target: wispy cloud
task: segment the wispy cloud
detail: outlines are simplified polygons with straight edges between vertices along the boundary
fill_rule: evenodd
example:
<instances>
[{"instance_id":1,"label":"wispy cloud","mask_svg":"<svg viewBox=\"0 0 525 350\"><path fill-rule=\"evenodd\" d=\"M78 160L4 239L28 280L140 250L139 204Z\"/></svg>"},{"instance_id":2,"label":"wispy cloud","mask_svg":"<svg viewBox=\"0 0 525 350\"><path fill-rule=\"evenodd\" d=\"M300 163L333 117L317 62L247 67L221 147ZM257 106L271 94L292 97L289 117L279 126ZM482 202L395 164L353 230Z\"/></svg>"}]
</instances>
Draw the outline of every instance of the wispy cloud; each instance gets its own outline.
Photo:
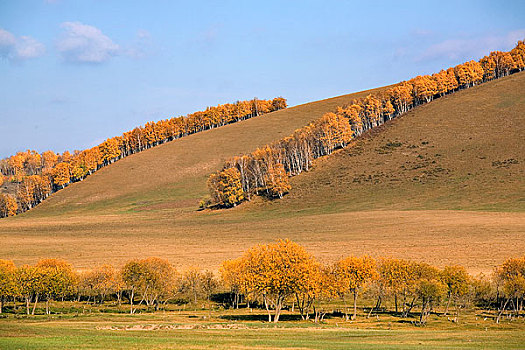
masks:
<instances>
[{"instance_id":1,"label":"wispy cloud","mask_svg":"<svg viewBox=\"0 0 525 350\"><path fill-rule=\"evenodd\" d=\"M154 44L150 33L143 29L137 31L136 36L134 40L124 51L125 55L130 56L128 57L139 59L144 58L150 55L154 48Z\"/></svg>"},{"instance_id":2,"label":"wispy cloud","mask_svg":"<svg viewBox=\"0 0 525 350\"><path fill-rule=\"evenodd\" d=\"M34 58L41 56L45 53L45 46L34 38L27 36L23 36L17 37L13 34L5 30L0 28L0 57L4 58L12 62L22 61L27 59Z\"/></svg>"},{"instance_id":3,"label":"wispy cloud","mask_svg":"<svg viewBox=\"0 0 525 350\"><path fill-rule=\"evenodd\" d=\"M525 29L510 32L504 35L489 35L480 37L458 38L445 40L429 46L422 54L417 57L417 61L440 59L451 59L455 60L460 59L478 58L487 54L491 51L498 50L507 50L513 46L517 41L525 39Z\"/></svg>"},{"instance_id":4,"label":"wispy cloud","mask_svg":"<svg viewBox=\"0 0 525 350\"><path fill-rule=\"evenodd\" d=\"M98 28L78 22L65 22L61 24L63 31L61 38L57 41L57 47L62 57L66 62L75 63L86 63L97 64L105 62L121 53L121 49L119 45L115 43Z\"/></svg>"}]
</instances>

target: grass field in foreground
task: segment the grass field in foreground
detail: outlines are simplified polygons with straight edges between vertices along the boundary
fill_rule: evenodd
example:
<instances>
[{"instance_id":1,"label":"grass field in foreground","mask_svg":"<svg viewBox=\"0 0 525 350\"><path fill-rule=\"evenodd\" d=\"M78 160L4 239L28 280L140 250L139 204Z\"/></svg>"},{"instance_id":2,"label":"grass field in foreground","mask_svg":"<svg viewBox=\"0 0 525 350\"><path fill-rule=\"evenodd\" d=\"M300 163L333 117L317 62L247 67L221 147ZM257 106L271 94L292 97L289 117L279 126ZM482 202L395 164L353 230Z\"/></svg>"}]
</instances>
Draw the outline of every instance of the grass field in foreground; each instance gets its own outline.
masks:
<instances>
[{"instance_id":1,"label":"grass field in foreground","mask_svg":"<svg viewBox=\"0 0 525 350\"><path fill-rule=\"evenodd\" d=\"M374 318L367 320L363 317L354 322L345 322L340 318L328 319L326 323L320 325L303 321L285 321L275 325L260 321L237 321L236 319L253 318L254 314L245 309L233 311L215 311L211 314L207 311L180 311L133 315L99 314L53 317L38 316L30 318L0 318L0 349L126 349L130 348L151 349L365 349L414 349L423 347L435 349L521 349L525 347L525 323L522 318L511 322L507 320L497 325L492 321L470 315L463 316L459 323L454 323L441 316L432 316L429 325L425 327L417 327L408 322L382 315L379 320ZM230 315L232 319L226 319L225 315ZM264 315L259 313L260 318L264 319Z\"/></svg>"}]
</instances>

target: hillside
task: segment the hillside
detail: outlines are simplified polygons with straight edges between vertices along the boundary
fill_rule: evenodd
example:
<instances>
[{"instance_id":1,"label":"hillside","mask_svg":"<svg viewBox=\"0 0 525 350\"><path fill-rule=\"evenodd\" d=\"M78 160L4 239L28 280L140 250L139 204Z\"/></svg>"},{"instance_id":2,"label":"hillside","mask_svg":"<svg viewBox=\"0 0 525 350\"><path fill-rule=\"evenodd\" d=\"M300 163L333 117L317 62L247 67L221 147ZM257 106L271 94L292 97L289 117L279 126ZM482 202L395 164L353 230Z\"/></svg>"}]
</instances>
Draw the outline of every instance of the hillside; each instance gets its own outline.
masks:
<instances>
[{"instance_id":1,"label":"hillside","mask_svg":"<svg viewBox=\"0 0 525 350\"><path fill-rule=\"evenodd\" d=\"M75 183L56 193L31 212L28 216L54 215L62 215L66 212L89 212L112 209L118 211L163 208L174 208L189 207L193 209L207 192L206 185L207 176L221 166L225 159L259 147L291 133L296 129L303 126L323 113L364 95L370 91L346 95L290 108L222 127L191 135L147 150L127 157L106 168L101 169L81 182Z\"/></svg>"},{"instance_id":2,"label":"hillside","mask_svg":"<svg viewBox=\"0 0 525 350\"><path fill-rule=\"evenodd\" d=\"M301 208L325 207L329 210L420 210L431 209L505 211L525 211L525 203L525 74L521 73L470 89L458 92L417 108L360 138L351 146L332 155L318 160L314 169L304 175L292 178L293 191L275 206L279 211Z\"/></svg>"},{"instance_id":3,"label":"hillside","mask_svg":"<svg viewBox=\"0 0 525 350\"><path fill-rule=\"evenodd\" d=\"M455 263L463 265L474 272L485 271L509 256L517 256L525 251L524 237L525 225L523 193L524 164L523 131L525 99L525 72L514 75L459 92L417 108L360 139L353 146L316 161L312 170L292 179L293 191L282 200L269 202L260 200L226 211L196 211L197 202L206 192L206 177L221 165L226 158L246 152L287 135L308 122L366 92L311 103L197 134L132 155L57 193L35 209L22 215L0 221L1 255L18 263L34 262L40 256L58 256L66 258L78 266L90 266L101 262L118 263L135 256L162 256L181 266L198 265L216 268L223 259L234 257L251 245L284 237L294 239L323 259L333 259L345 254L370 254L422 259L440 265Z\"/></svg>"}]
</instances>

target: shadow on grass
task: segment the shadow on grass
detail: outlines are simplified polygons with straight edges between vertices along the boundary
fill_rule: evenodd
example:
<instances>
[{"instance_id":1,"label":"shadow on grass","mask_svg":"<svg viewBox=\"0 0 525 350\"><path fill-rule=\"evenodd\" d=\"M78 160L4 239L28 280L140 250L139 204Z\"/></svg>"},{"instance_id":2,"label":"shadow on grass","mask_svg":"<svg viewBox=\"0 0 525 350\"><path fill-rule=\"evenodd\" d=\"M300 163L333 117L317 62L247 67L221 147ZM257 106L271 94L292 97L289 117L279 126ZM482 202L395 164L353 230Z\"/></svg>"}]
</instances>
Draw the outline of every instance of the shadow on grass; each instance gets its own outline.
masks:
<instances>
[{"instance_id":1,"label":"shadow on grass","mask_svg":"<svg viewBox=\"0 0 525 350\"><path fill-rule=\"evenodd\" d=\"M259 321L263 322L268 321L268 315L260 314L246 314L242 315L223 315L219 318L231 321ZM285 314L279 316L279 321L301 321L302 319L300 315L291 315ZM272 317L273 319L273 314Z\"/></svg>"}]
</instances>

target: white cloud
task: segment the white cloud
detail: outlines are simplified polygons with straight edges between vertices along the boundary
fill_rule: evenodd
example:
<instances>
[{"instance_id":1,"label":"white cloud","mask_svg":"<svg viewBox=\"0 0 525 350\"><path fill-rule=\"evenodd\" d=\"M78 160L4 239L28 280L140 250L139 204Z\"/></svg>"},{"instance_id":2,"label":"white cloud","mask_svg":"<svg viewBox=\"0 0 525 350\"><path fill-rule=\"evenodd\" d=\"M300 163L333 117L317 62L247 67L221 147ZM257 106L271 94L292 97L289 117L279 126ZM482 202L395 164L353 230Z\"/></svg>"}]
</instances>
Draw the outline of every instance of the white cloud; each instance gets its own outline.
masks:
<instances>
[{"instance_id":1,"label":"white cloud","mask_svg":"<svg viewBox=\"0 0 525 350\"><path fill-rule=\"evenodd\" d=\"M20 61L41 56L45 53L45 46L32 37L24 36L17 37L11 33L5 30L0 28L0 57L5 58L12 62L15 61Z\"/></svg>"},{"instance_id":2,"label":"white cloud","mask_svg":"<svg viewBox=\"0 0 525 350\"><path fill-rule=\"evenodd\" d=\"M110 38L103 34L101 30L93 26L83 24L79 22L65 22L60 25L64 30L63 34L57 43L57 48L65 61L75 63L102 63L107 61L111 58L120 54L120 46L113 42Z\"/></svg>"},{"instance_id":3,"label":"white cloud","mask_svg":"<svg viewBox=\"0 0 525 350\"><path fill-rule=\"evenodd\" d=\"M483 37L471 38L459 38L446 40L428 47L417 59L419 61L445 58L454 60L461 59L476 59L488 54L490 51L501 50L508 50L514 46L518 40L523 40L525 37L525 29L510 32L504 35L488 35Z\"/></svg>"},{"instance_id":4,"label":"white cloud","mask_svg":"<svg viewBox=\"0 0 525 350\"><path fill-rule=\"evenodd\" d=\"M125 55L129 56L129 57L137 59L141 59L146 57L150 55L154 50L154 46L152 38L149 32L143 29L137 30L136 36L134 40L124 51Z\"/></svg>"}]
</instances>

